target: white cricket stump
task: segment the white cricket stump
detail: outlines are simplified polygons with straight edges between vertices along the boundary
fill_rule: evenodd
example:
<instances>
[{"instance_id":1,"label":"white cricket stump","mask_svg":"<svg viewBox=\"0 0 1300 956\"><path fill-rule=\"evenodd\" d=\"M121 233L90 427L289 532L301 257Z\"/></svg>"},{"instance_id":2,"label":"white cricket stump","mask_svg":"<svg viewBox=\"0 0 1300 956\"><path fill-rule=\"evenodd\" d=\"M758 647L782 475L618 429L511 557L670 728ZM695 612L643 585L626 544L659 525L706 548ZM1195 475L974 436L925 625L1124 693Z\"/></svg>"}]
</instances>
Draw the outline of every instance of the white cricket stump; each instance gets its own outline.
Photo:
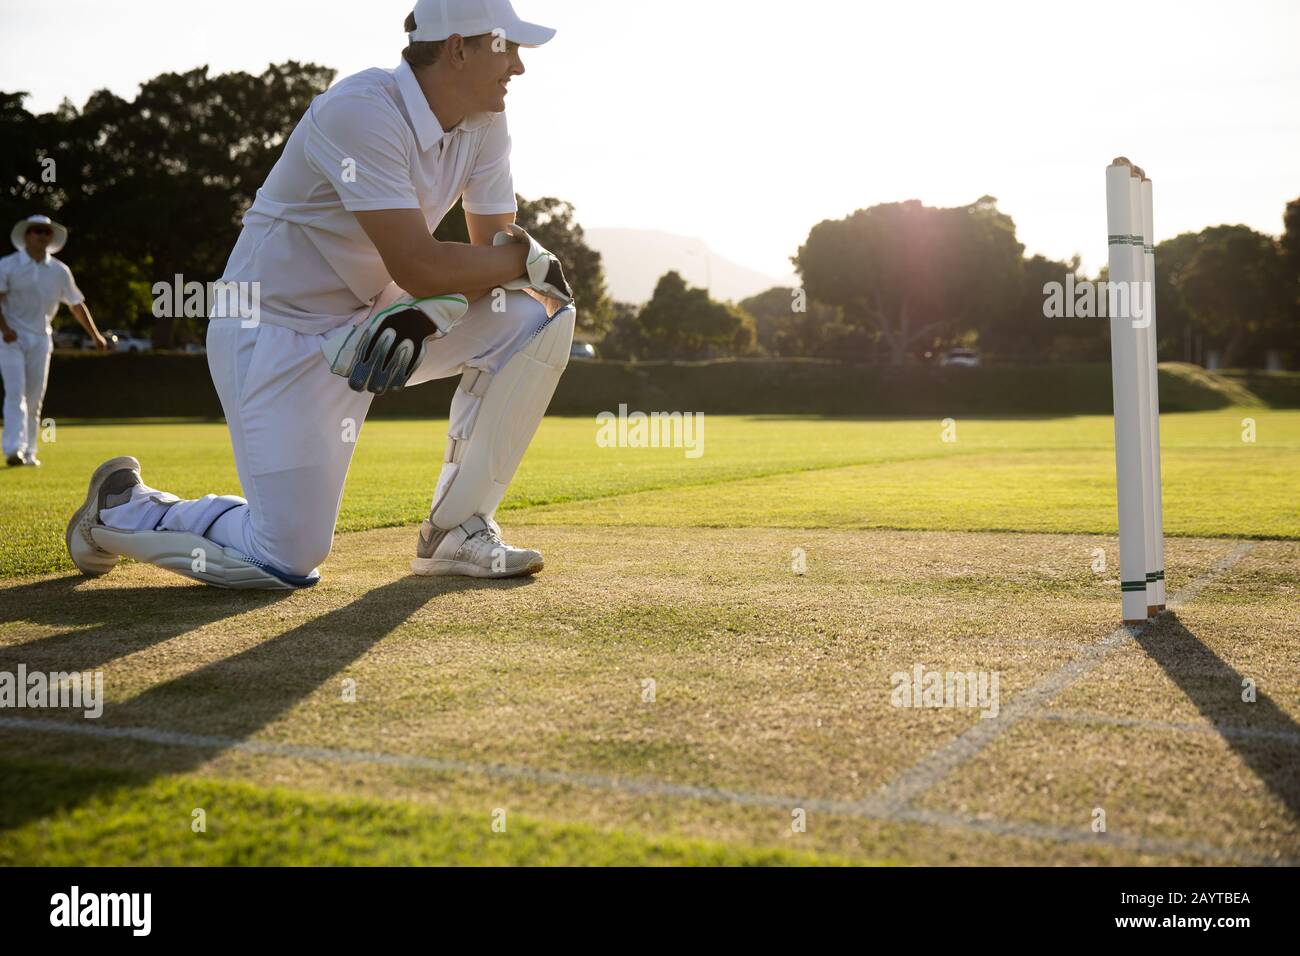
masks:
<instances>
[{"instance_id":1,"label":"white cricket stump","mask_svg":"<svg viewBox=\"0 0 1300 956\"><path fill-rule=\"evenodd\" d=\"M1108 307L1111 337L1113 403L1115 423L1116 466L1120 551L1120 573L1123 619L1126 624L1141 624L1164 608L1163 533L1160 482L1159 421L1156 344L1154 320L1154 242L1151 229L1151 184L1140 168L1120 156L1107 169L1108 260L1112 292Z\"/></svg>"},{"instance_id":2,"label":"white cricket stump","mask_svg":"<svg viewBox=\"0 0 1300 956\"><path fill-rule=\"evenodd\" d=\"M1151 179L1144 177L1140 185L1144 272L1150 293L1148 305L1149 315L1148 337L1150 345L1149 408L1151 428L1151 468L1149 474L1152 491L1151 527L1154 547L1152 573L1155 578L1154 605L1158 613L1166 609L1166 595L1164 573L1164 546L1158 372L1155 278L1155 246L1153 226L1153 195Z\"/></svg>"}]
</instances>

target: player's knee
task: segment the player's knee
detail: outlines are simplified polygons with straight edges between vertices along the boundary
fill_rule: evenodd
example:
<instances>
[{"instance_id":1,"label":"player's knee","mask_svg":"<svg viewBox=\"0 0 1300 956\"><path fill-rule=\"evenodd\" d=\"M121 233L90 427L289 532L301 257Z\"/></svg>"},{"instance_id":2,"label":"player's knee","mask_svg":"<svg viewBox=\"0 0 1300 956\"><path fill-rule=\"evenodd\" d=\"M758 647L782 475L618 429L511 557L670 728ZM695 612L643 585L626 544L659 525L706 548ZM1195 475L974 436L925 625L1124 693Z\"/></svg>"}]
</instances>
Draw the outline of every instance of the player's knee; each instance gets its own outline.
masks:
<instances>
[{"instance_id":1,"label":"player's knee","mask_svg":"<svg viewBox=\"0 0 1300 956\"><path fill-rule=\"evenodd\" d=\"M530 330L534 329L545 322L548 314L545 306L534 297L521 290L514 290L506 293L506 310L514 325Z\"/></svg>"},{"instance_id":2,"label":"player's knee","mask_svg":"<svg viewBox=\"0 0 1300 956\"><path fill-rule=\"evenodd\" d=\"M292 575L302 577L309 575L327 560L332 544L332 539L321 542L310 542L290 555L289 565L283 569Z\"/></svg>"},{"instance_id":3,"label":"player's knee","mask_svg":"<svg viewBox=\"0 0 1300 956\"><path fill-rule=\"evenodd\" d=\"M479 358L475 365L495 371L502 366L516 353L528 347L542 330L553 320L546 305L522 291L511 291L507 293L505 313L508 321L499 325L500 336L487 353ZM568 305L565 312L572 312L574 307Z\"/></svg>"},{"instance_id":4,"label":"player's knee","mask_svg":"<svg viewBox=\"0 0 1300 956\"><path fill-rule=\"evenodd\" d=\"M325 562L331 550L333 534L332 528L326 532L316 529L309 530L301 529L297 534L289 536L267 549L266 560L278 571L297 577L305 577Z\"/></svg>"}]
</instances>

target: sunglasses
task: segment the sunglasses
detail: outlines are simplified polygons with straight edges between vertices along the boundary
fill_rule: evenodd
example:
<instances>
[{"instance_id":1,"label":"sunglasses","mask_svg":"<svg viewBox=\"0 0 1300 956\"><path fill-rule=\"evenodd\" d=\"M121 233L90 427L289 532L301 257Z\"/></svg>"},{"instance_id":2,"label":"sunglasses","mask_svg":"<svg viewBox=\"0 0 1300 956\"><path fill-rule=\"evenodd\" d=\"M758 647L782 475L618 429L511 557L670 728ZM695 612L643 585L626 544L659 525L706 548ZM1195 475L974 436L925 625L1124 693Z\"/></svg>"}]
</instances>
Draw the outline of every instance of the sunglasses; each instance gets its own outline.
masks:
<instances>
[{"instance_id":1,"label":"sunglasses","mask_svg":"<svg viewBox=\"0 0 1300 956\"><path fill-rule=\"evenodd\" d=\"M43 226L32 227L27 230L28 235L34 234L40 236L48 236L53 235L53 231L51 228Z\"/></svg>"}]
</instances>

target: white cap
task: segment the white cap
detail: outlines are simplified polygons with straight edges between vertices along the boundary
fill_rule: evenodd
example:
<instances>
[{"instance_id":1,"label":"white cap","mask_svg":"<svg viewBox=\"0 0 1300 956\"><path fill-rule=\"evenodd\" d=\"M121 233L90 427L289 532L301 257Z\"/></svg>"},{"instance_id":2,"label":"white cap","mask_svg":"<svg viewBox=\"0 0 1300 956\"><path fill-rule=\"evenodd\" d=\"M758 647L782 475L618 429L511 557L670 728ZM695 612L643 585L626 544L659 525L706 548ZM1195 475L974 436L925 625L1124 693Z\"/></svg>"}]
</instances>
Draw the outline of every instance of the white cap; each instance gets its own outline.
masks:
<instances>
[{"instance_id":1,"label":"white cap","mask_svg":"<svg viewBox=\"0 0 1300 956\"><path fill-rule=\"evenodd\" d=\"M507 40L525 47L535 47L544 44L556 34L554 29L523 21L515 13L509 0L417 0L414 10L416 30L408 35L411 42L435 42L445 40L453 34L468 37L490 34L500 30Z\"/></svg>"}]
</instances>

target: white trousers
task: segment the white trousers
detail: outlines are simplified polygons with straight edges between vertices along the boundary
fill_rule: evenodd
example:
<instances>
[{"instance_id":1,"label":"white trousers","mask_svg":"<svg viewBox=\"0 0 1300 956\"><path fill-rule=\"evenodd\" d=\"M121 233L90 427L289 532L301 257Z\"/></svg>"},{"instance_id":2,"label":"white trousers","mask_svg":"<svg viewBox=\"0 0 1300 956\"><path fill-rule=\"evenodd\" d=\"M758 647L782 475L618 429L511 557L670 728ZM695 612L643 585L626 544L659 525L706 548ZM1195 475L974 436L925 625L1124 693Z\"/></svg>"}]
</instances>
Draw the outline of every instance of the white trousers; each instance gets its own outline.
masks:
<instances>
[{"instance_id":1,"label":"white trousers","mask_svg":"<svg viewBox=\"0 0 1300 956\"><path fill-rule=\"evenodd\" d=\"M326 559L330 549L352 453L373 396L352 391L344 378L331 374L319 347L324 335L308 335L265 323L245 329L238 318L211 320L206 341L210 371L227 421L245 505L228 510L207 531L208 538L261 560L290 575L305 576ZM429 342L425 358L406 387L458 374L468 366L496 373L548 319L544 306L523 292L508 292L503 312L493 312L491 294L472 303L463 321L442 338ZM157 522L157 503L143 492L129 502L101 513L103 523L124 530L141 530ZM457 432L459 419L473 413L463 392L457 391L451 407L451 430ZM405 294L392 284L372 307L372 315Z\"/></svg>"},{"instance_id":2,"label":"white trousers","mask_svg":"<svg viewBox=\"0 0 1300 956\"><path fill-rule=\"evenodd\" d=\"M35 457L40 429L40 414L48 379L52 340L50 334L19 332L16 341L7 344L0 339L0 374L4 387L3 418L3 451L6 458L16 454L25 458Z\"/></svg>"}]
</instances>

